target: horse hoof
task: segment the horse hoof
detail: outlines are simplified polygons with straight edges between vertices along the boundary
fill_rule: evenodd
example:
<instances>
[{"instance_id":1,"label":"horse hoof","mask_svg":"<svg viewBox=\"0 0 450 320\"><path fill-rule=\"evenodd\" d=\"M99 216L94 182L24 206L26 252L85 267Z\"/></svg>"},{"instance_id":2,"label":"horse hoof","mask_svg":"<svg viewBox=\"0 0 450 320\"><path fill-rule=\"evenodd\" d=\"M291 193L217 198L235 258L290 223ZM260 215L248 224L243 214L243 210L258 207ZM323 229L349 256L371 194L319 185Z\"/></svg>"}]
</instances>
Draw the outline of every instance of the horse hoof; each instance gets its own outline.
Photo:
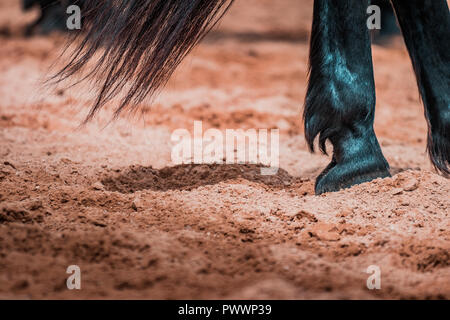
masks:
<instances>
[{"instance_id":1,"label":"horse hoof","mask_svg":"<svg viewBox=\"0 0 450 320\"><path fill-rule=\"evenodd\" d=\"M337 163L334 159L329 165L319 176L316 181L315 190L316 195L328 192L333 192L376 179L390 177L389 167L386 161L383 157L374 159L369 159L367 157L358 161L352 161L345 163Z\"/></svg>"}]
</instances>

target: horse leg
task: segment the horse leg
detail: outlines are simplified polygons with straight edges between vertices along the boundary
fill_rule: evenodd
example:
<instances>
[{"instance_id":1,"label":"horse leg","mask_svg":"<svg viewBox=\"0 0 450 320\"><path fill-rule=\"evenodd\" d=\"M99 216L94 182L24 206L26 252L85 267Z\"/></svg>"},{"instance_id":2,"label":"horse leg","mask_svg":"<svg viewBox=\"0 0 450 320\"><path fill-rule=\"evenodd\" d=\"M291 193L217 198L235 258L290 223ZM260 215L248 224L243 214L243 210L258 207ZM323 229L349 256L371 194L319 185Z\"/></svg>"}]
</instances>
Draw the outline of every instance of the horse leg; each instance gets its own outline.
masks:
<instances>
[{"instance_id":1,"label":"horse leg","mask_svg":"<svg viewBox=\"0 0 450 320\"><path fill-rule=\"evenodd\" d=\"M35 28L42 22L43 18L42 12L40 12L40 14L38 18L33 22L25 26L25 36L31 36L34 32ZM22 3L22 9L25 11L31 10L34 6L34 5L39 4L38 0L23 0Z\"/></svg>"},{"instance_id":2,"label":"horse leg","mask_svg":"<svg viewBox=\"0 0 450 320\"><path fill-rule=\"evenodd\" d=\"M316 194L335 191L378 178L390 176L389 166L382 153L373 129L375 105L375 90L369 30L366 25L366 12L370 0L315 0L310 53L310 75L304 111L305 135L310 149L314 152L314 140L319 135L319 148L326 154L326 140L330 141L333 146L333 155L331 163L317 178L315 188Z\"/></svg>"},{"instance_id":3,"label":"horse leg","mask_svg":"<svg viewBox=\"0 0 450 320\"><path fill-rule=\"evenodd\" d=\"M425 109L425 115L428 122L428 143L427 148L432 162L437 169L445 174L449 174L450 152L450 18L448 5L446 0L410 0L406 1L392 0L412 62Z\"/></svg>"},{"instance_id":4,"label":"horse leg","mask_svg":"<svg viewBox=\"0 0 450 320\"><path fill-rule=\"evenodd\" d=\"M39 24L39 34L48 34L54 31L67 31L66 24L66 7L64 7L63 2L59 1L49 0L51 1L45 0L46 1L41 1L40 5L41 5L42 18Z\"/></svg>"},{"instance_id":5,"label":"horse leg","mask_svg":"<svg viewBox=\"0 0 450 320\"><path fill-rule=\"evenodd\" d=\"M30 10L37 2L37 0L22 0L22 9L25 11Z\"/></svg>"}]
</instances>

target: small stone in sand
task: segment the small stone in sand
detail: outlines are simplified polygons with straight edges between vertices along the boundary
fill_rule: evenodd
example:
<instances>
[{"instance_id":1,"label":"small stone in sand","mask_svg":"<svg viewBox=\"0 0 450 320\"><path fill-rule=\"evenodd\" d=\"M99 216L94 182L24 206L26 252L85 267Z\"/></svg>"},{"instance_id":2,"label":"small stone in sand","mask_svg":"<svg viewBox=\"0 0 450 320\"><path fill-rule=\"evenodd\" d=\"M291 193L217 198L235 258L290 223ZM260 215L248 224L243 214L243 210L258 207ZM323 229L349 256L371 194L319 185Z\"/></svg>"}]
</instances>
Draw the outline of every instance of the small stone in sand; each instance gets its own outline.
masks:
<instances>
[{"instance_id":1,"label":"small stone in sand","mask_svg":"<svg viewBox=\"0 0 450 320\"><path fill-rule=\"evenodd\" d=\"M328 241L336 241L340 240L340 238L339 234L335 225L328 223L319 222L307 230L311 235L316 237L321 240Z\"/></svg>"},{"instance_id":2,"label":"small stone in sand","mask_svg":"<svg viewBox=\"0 0 450 320\"><path fill-rule=\"evenodd\" d=\"M412 179L407 180L404 185L403 188L404 191L413 191L417 189L419 184L418 180L414 178L410 178Z\"/></svg>"},{"instance_id":3,"label":"small stone in sand","mask_svg":"<svg viewBox=\"0 0 450 320\"><path fill-rule=\"evenodd\" d=\"M99 181L98 181L92 185L92 188L95 190L104 190L104 185Z\"/></svg>"}]
</instances>

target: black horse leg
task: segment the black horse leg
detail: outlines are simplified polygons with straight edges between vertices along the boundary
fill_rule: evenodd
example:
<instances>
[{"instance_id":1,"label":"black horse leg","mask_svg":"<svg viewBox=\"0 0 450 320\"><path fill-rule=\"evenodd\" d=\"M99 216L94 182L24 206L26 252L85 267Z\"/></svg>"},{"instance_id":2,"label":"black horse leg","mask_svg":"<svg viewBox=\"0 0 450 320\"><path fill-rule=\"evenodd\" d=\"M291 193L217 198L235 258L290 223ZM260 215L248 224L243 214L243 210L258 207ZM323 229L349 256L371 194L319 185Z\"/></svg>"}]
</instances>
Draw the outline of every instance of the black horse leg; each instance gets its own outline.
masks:
<instances>
[{"instance_id":1,"label":"black horse leg","mask_svg":"<svg viewBox=\"0 0 450 320\"><path fill-rule=\"evenodd\" d=\"M373 129L375 105L375 91L369 31L366 25L366 12L370 0L315 0L310 55L310 76L304 112L305 134L310 149L314 152L314 140L318 135L320 149L326 154L326 140L330 141L333 146L333 156L332 161L316 180L316 194L334 191L377 178L389 176L389 166L382 153Z\"/></svg>"},{"instance_id":2,"label":"black horse leg","mask_svg":"<svg viewBox=\"0 0 450 320\"><path fill-rule=\"evenodd\" d=\"M410 54L425 109L425 114L429 124L428 137L428 152L435 167L445 174L449 174L450 152L450 17L448 5L446 0L392 0L393 4Z\"/></svg>"},{"instance_id":3,"label":"black horse leg","mask_svg":"<svg viewBox=\"0 0 450 320\"><path fill-rule=\"evenodd\" d=\"M43 18L40 24L39 32L42 34L48 34L54 31L67 31L66 22L66 12L67 6L66 8L67 3L65 2L51 0L49 1L45 0L41 2L41 9Z\"/></svg>"},{"instance_id":4,"label":"black horse leg","mask_svg":"<svg viewBox=\"0 0 450 320\"><path fill-rule=\"evenodd\" d=\"M47 34L53 31L67 31L66 24L66 12L67 6L74 2L79 3L75 1L47 0L23 0L22 5L24 11L31 9L35 5L39 5L40 9L40 15L38 19L34 22L26 27L25 35L29 36L34 33Z\"/></svg>"}]
</instances>

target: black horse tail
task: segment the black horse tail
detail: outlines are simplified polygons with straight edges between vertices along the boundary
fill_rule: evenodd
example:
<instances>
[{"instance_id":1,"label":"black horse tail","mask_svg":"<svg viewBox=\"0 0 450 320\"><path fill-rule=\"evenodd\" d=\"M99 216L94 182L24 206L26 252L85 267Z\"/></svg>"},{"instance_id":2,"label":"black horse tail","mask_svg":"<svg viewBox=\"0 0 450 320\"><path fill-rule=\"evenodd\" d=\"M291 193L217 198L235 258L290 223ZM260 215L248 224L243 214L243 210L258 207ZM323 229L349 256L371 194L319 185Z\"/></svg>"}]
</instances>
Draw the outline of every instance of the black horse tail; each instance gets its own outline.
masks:
<instances>
[{"instance_id":1,"label":"black horse tail","mask_svg":"<svg viewBox=\"0 0 450 320\"><path fill-rule=\"evenodd\" d=\"M183 59L217 22L223 16L234 0L91 0L86 2L83 11L83 37L67 63L52 79L60 82L82 71L89 61L93 60L95 53L101 51L100 57L82 80L95 79L100 85L96 100L85 120L89 121L104 105L128 86L124 95L115 111L115 118L126 108L134 109L146 97L154 95L156 91L165 85L175 69Z\"/></svg>"}]
</instances>

